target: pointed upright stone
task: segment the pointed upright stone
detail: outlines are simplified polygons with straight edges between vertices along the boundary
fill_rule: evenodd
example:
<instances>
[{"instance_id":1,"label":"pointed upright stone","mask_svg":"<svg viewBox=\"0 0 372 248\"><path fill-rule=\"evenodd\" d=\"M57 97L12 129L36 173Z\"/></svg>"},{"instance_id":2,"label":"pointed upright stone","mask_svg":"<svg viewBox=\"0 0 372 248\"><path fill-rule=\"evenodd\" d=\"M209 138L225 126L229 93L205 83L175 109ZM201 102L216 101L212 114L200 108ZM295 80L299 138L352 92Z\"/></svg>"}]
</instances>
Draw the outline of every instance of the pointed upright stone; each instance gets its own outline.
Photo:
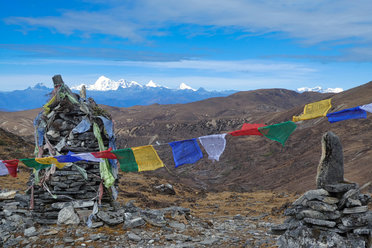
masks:
<instances>
[{"instance_id":1,"label":"pointed upright stone","mask_svg":"<svg viewBox=\"0 0 372 248\"><path fill-rule=\"evenodd\" d=\"M341 183L344 181L344 174L343 153L342 146L338 137L332 132L328 132L323 135L321 143L322 145L322 153L320 161L318 166L316 180L317 188L323 188L325 185Z\"/></svg>"}]
</instances>

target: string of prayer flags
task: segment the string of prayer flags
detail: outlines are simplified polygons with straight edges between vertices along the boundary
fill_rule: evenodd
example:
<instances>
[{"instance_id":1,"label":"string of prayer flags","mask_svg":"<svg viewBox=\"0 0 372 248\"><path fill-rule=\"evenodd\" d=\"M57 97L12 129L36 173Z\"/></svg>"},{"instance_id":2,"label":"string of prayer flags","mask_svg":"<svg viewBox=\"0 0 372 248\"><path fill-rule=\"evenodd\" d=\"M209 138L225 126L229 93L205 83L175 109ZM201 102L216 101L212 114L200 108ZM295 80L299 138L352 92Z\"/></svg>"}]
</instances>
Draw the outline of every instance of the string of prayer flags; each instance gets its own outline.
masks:
<instances>
[{"instance_id":1,"label":"string of prayer flags","mask_svg":"<svg viewBox=\"0 0 372 248\"><path fill-rule=\"evenodd\" d=\"M113 159L117 159L117 157L112 152L112 148L108 148L110 149L98 152L93 152L91 153L94 157L99 158Z\"/></svg>"},{"instance_id":2,"label":"string of prayer flags","mask_svg":"<svg viewBox=\"0 0 372 248\"><path fill-rule=\"evenodd\" d=\"M230 135L235 136L252 135L257 135L262 136L262 132L261 134L258 130L259 127L263 127L267 125L261 124L254 124L244 123L241 129L239 130L234 131L229 133Z\"/></svg>"},{"instance_id":3,"label":"string of prayer flags","mask_svg":"<svg viewBox=\"0 0 372 248\"><path fill-rule=\"evenodd\" d=\"M3 160L2 162L8 170L9 174L13 177L17 177L17 172L19 160L18 159L15 159L11 160Z\"/></svg>"},{"instance_id":4,"label":"string of prayer flags","mask_svg":"<svg viewBox=\"0 0 372 248\"><path fill-rule=\"evenodd\" d=\"M297 122L299 121L312 119L321 117L326 116L327 113L332 106L331 103L331 99L327 99L325 100L324 100L312 103L305 105L303 113L299 116L293 116L293 122Z\"/></svg>"},{"instance_id":5,"label":"string of prayer flags","mask_svg":"<svg viewBox=\"0 0 372 248\"><path fill-rule=\"evenodd\" d=\"M3 164L1 159L0 162L0 176L4 176L9 174L9 172L7 168L4 163Z\"/></svg>"},{"instance_id":6,"label":"string of prayer flags","mask_svg":"<svg viewBox=\"0 0 372 248\"><path fill-rule=\"evenodd\" d=\"M284 146L285 143L291 134L296 128L297 127L295 123L291 121L286 121L288 122L285 122L268 126L258 128L259 131L266 137L272 140L276 141L280 143Z\"/></svg>"},{"instance_id":7,"label":"string of prayer flags","mask_svg":"<svg viewBox=\"0 0 372 248\"><path fill-rule=\"evenodd\" d=\"M361 109L366 111L370 113L372 113L372 103L368 104L360 106Z\"/></svg>"},{"instance_id":8,"label":"string of prayer flags","mask_svg":"<svg viewBox=\"0 0 372 248\"><path fill-rule=\"evenodd\" d=\"M192 139L179 141L172 142L168 144L171 146L175 164L175 167L177 167L184 164L191 164L196 162L202 158L203 156L202 152L195 138Z\"/></svg>"},{"instance_id":9,"label":"string of prayer flags","mask_svg":"<svg viewBox=\"0 0 372 248\"><path fill-rule=\"evenodd\" d=\"M40 158L35 158L35 161L41 164L52 164L56 165L57 168L61 169L65 166L66 166L67 163L59 163L57 159L53 157L44 157Z\"/></svg>"},{"instance_id":10,"label":"string of prayer flags","mask_svg":"<svg viewBox=\"0 0 372 248\"><path fill-rule=\"evenodd\" d=\"M144 146L136 147L132 148L135 159L138 166L138 171L144 171L155 170L159 168L164 167L164 165L162 161L155 150L152 145L146 145L148 146Z\"/></svg>"},{"instance_id":11,"label":"string of prayer flags","mask_svg":"<svg viewBox=\"0 0 372 248\"><path fill-rule=\"evenodd\" d=\"M219 157L221 156L225 149L226 144L226 140L225 138L226 134L218 134L214 135L211 135L199 137L199 140L202 145L207 153L209 159L215 161L219 161Z\"/></svg>"},{"instance_id":12,"label":"string of prayer flags","mask_svg":"<svg viewBox=\"0 0 372 248\"><path fill-rule=\"evenodd\" d=\"M39 163L33 159L20 159L20 161L28 167L35 168L33 169L39 170L47 168L51 166L51 164L43 164Z\"/></svg>"},{"instance_id":13,"label":"string of prayer flags","mask_svg":"<svg viewBox=\"0 0 372 248\"><path fill-rule=\"evenodd\" d=\"M355 107L353 108L345 109L343 110L327 114L328 120L330 123L334 123L340 121L351 119L365 119L367 118L367 114L365 110L364 110L359 107Z\"/></svg>"},{"instance_id":14,"label":"string of prayer flags","mask_svg":"<svg viewBox=\"0 0 372 248\"><path fill-rule=\"evenodd\" d=\"M133 151L131 148L124 148L126 149L113 150L112 153L114 153L116 156L118 160L120 165L120 169L125 172L137 172L138 170L138 165L134 156Z\"/></svg>"}]
</instances>

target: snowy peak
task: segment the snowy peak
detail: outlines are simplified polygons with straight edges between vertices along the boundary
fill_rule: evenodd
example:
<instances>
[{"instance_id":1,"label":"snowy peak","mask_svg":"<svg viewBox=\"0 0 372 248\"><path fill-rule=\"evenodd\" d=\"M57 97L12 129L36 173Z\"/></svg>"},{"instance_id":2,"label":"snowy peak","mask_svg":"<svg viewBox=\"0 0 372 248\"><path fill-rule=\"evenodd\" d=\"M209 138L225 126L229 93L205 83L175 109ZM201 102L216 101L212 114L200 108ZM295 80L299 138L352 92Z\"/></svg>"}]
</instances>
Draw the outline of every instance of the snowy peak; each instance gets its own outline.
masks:
<instances>
[{"instance_id":1,"label":"snowy peak","mask_svg":"<svg viewBox=\"0 0 372 248\"><path fill-rule=\"evenodd\" d=\"M162 87L162 86L157 84L151 80L144 86L149 87L154 87L152 88L158 87Z\"/></svg>"},{"instance_id":2,"label":"snowy peak","mask_svg":"<svg viewBox=\"0 0 372 248\"><path fill-rule=\"evenodd\" d=\"M301 93L304 92L312 92L329 93L339 93L343 91L343 89L341 88L328 88L324 89L320 86L316 86L314 87L305 87L297 88L297 91Z\"/></svg>"},{"instance_id":3,"label":"snowy peak","mask_svg":"<svg viewBox=\"0 0 372 248\"><path fill-rule=\"evenodd\" d=\"M109 90L117 90L119 87L121 83L122 82L116 82L104 76L102 76L98 78L96 82L92 85L87 86L87 90L108 91Z\"/></svg>"},{"instance_id":4,"label":"snowy peak","mask_svg":"<svg viewBox=\"0 0 372 248\"><path fill-rule=\"evenodd\" d=\"M196 91L196 89L193 89L193 88L189 86L184 83L181 83L179 87L180 90L189 90Z\"/></svg>"}]
</instances>

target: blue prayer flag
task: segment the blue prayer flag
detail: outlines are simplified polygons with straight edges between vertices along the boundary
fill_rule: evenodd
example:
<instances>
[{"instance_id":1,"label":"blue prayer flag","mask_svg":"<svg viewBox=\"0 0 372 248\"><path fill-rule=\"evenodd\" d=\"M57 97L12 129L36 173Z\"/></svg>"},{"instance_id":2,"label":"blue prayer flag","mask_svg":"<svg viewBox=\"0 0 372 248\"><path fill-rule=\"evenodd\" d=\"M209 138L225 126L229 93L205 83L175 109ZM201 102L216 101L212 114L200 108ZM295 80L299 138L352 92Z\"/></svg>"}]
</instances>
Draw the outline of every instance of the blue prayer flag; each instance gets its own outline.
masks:
<instances>
[{"instance_id":1,"label":"blue prayer flag","mask_svg":"<svg viewBox=\"0 0 372 248\"><path fill-rule=\"evenodd\" d=\"M169 143L170 147L171 146L174 159L175 163L175 167L177 167L184 164L191 164L196 162L202 158L203 156L202 152L195 138L193 139L185 140L181 141L177 141Z\"/></svg>"},{"instance_id":2,"label":"blue prayer flag","mask_svg":"<svg viewBox=\"0 0 372 248\"><path fill-rule=\"evenodd\" d=\"M367 118L367 114L365 110L362 110L359 106L357 107L351 108L342 110L337 112L330 113L326 115L328 117L328 121L331 123L332 123L349 119L365 119Z\"/></svg>"}]
</instances>

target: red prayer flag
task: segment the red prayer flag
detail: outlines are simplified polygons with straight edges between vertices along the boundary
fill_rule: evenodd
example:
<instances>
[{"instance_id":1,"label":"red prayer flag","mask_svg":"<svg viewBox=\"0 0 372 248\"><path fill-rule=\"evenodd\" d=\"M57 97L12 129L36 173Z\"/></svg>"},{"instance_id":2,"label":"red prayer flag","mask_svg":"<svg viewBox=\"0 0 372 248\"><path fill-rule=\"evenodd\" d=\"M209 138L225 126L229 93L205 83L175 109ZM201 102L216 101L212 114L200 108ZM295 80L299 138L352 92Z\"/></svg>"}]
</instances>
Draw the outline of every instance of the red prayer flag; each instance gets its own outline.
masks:
<instances>
[{"instance_id":1,"label":"red prayer flag","mask_svg":"<svg viewBox=\"0 0 372 248\"><path fill-rule=\"evenodd\" d=\"M262 132L261 134L258 130L259 127L263 127L267 125L263 124L254 124L244 123L241 129L239 130L233 131L228 134L230 134L234 136L252 135L258 135L262 136Z\"/></svg>"},{"instance_id":2,"label":"red prayer flag","mask_svg":"<svg viewBox=\"0 0 372 248\"><path fill-rule=\"evenodd\" d=\"M108 150L97 152L93 152L91 153L94 157L99 158L116 159L117 159L116 155L110 151L112 151L112 148L109 148Z\"/></svg>"},{"instance_id":3,"label":"red prayer flag","mask_svg":"<svg viewBox=\"0 0 372 248\"><path fill-rule=\"evenodd\" d=\"M4 163L4 164L7 168L10 175L14 177L17 177L17 173L18 165L19 160L18 159L14 159L12 160L3 160L2 163Z\"/></svg>"}]
</instances>

